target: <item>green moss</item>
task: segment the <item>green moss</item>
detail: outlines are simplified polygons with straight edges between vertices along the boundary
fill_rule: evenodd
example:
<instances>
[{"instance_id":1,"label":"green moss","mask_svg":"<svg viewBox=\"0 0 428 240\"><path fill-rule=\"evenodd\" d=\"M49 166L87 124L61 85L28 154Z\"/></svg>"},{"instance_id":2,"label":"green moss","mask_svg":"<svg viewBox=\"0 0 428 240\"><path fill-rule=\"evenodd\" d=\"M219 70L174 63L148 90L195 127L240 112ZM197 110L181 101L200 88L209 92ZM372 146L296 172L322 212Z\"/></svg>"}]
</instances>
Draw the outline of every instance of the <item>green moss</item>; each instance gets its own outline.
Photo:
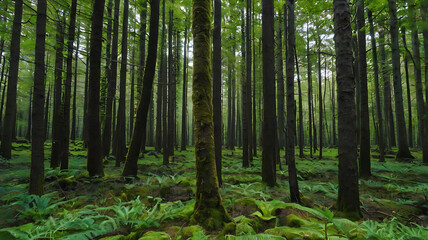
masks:
<instances>
[{"instance_id":1,"label":"green moss","mask_svg":"<svg viewBox=\"0 0 428 240\"><path fill-rule=\"evenodd\" d=\"M218 235L216 238L217 239L225 239L225 236L228 235L235 235L236 233L236 227L237 227L236 223L232 222L228 223L227 223L222 230Z\"/></svg>"},{"instance_id":2,"label":"green moss","mask_svg":"<svg viewBox=\"0 0 428 240\"><path fill-rule=\"evenodd\" d=\"M285 237L286 239L301 240L323 240L325 239L324 234L320 232L313 229L307 228L293 228L285 226L283 227L278 227L270 229L268 229L264 232L267 234L275 235Z\"/></svg>"},{"instance_id":3,"label":"green moss","mask_svg":"<svg viewBox=\"0 0 428 240\"><path fill-rule=\"evenodd\" d=\"M161 198L165 198L171 194L171 186L169 185L162 185L160 189L160 196Z\"/></svg>"},{"instance_id":4,"label":"green moss","mask_svg":"<svg viewBox=\"0 0 428 240\"><path fill-rule=\"evenodd\" d=\"M171 238L167 233L161 232L156 232L151 231L147 232L141 237L137 240L154 240L152 239L161 240L170 240Z\"/></svg>"},{"instance_id":5,"label":"green moss","mask_svg":"<svg viewBox=\"0 0 428 240\"><path fill-rule=\"evenodd\" d=\"M292 227L296 227L298 228L303 226L307 224L307 221L293 214L290 214L286 216L285 221L287 226Z\"/></svg>"},{"instance_id":6,"label":"green moss","mask_svg":"<svg viewBox=\"0 0 428 240\"><path fill-rule=\"evenodd\" d=\"M178 234L177 239L186 239L191 238L195 236L202 235L200 234L204 235L204 232L201 226L197 225L194 225L183 228Z\"/></svg>"},{"instance_id":7,"label":"green moss","mask_svg":"<svg viewBox=\"0 0 428 240\"><path fill-rule=\"evenodd\" d=\"M342 218L346 218L350 220L355 221L356 221L362 218L361 212L355 211L338 211L336 212L335 213L335 217Z\"/></svg>"},{"instance_id":8,"label":"green moss","mask_svg":"<svg viewBox=\"0 0 428 240\"><path fill-rule=\"evenodd\" d=\"M117 236L112 236L104 237L98 240L123 240L124 238L124 236L122 235L115 235Z\"/></svg>"},{"instance_id":9,"label":"green moss","mask_svg":"<svg viewBox=\"0 0 428 240\"><path fill-rule=\"evenodd\" d=\"M201 225L204 229L209 230L215 230L221 228L226 222L230 222L231 220L229 216L225 210L221 205L219 208L200 208L196 209L191 217L190 223L193 224L197 224Z\"/></svg>"}]
</instances>

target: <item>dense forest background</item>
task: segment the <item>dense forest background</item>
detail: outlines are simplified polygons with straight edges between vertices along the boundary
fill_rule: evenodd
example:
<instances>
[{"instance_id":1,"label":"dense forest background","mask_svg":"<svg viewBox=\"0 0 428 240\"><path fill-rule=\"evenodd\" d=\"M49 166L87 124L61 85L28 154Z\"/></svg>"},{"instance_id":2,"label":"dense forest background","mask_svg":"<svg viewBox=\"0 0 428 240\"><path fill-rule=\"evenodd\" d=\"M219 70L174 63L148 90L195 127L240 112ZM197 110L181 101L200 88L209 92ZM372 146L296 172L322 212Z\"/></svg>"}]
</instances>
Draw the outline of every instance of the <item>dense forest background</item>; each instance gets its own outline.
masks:
<instances>
[{"instance_id":1,"label":"dense forest background","mask_svg":"<svg viewBox=\"0 0 428 240\"><path fill-rule=\"evenodd\" d=\"M211 237L237 239L428 239L428 0L414 0L254 1L186 0L69 0L2 0L0 4L0 203L0 239L206 239Z\"/></svg>"}]
</instances>

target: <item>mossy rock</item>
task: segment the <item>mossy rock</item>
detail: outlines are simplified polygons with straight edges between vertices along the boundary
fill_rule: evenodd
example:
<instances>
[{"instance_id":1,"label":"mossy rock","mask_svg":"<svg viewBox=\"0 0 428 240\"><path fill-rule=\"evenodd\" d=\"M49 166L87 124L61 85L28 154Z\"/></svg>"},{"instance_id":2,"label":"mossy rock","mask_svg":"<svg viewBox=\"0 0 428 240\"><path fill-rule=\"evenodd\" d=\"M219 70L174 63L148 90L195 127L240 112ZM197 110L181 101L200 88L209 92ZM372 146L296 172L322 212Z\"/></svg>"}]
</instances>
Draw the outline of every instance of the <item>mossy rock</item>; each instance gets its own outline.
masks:
<instances>
[{"instance_id":1,"label":"mossy rock","mask_svg":"<svg viewBox=\"0 0 428 240\"><path fill-rule=\"evenodd\" d=\"M264 232L267 234L275 235L285 237L286 239L301 240L324 240L325 238L324 234L315 230L308 228L293 228L286 226L282 226L284 227L278 227L270 229L268 229Z\"/></svg>"},{"instance_id":2,"label":"mossy rock","mask_svg":"<svg viewBox=\"0 0 428 240\"><path fill-rule=\"evenodd\" d=\"M175 214L173 218L179 220L188 220L191 216L193 214L194 208L194 200L189 200L191 201L186 202L184 208L179 212Z\"/></svg>"},{"instance_id":3,"label":"mossy rock","mask_svg":"<svg viewBox=\"0 0 428 240\"><path fill-rule=\"evenodd\" d=\"M177 235L181 237L176 239L186 239L191 238L195 236L202 235L200 234L204 235L204 232L201 226L197 225L191 225L193 226L189 226L182 229Z\"/></svg>"},{"instance_id":4,"label":"mossy rock","mask_svg":"<svg viewBox=\"0 0 428 240\"><path fill-rule=\"evenodd\" d=\"M163 232L156 232L151 231L147 232L141 237L137 240L154 240L152 239L161 240L170 240L171 238L167 233Z\"/></svg>"},{"instance_id":5,"label":"mossy rock","mask_svg":"<svg viewBox=\"0 0 428 240\"><path fill-rule=\"evenodd\" d=\"M307 224L307 221L301 218L294 214L290 214L286 216L285 221L286 225L290 227L293 227L298 228L303 226Z\"/></svg>"},{"instance_id":6,"label":"mossy rock","mask_svg":"<svg viewBox=\"0 0 428 240\"><path fill-rule=\"evenodd\" d=\"M218 235L216 238L217 239L221 239L221 240L225 239L225 236L228 235L235 235L236 233L236 223L232 222L228 223L227 223L222 230Z\"/></svg>"},{"instance_id":7,"label":"mossy rock","mask_svg":"<svg viewBox=\"0 0 428 240\"><path fill-rule=\"evenodd\" d=\"M131 232L129 235L125 236L123 240L138 240L141 235L141 233L139 232Z\"/></svg>"},{"instance_id":8,"label":"mossy rock","mask_svg":"<svg viewBox=\"0 0 428 240\"><path fill-rule=\"evenodd\" d=\"M98 240L124 240L124 236L122 235L115 235L117 236L112 236L104 237Z\"/></svg>"}]
</instances>

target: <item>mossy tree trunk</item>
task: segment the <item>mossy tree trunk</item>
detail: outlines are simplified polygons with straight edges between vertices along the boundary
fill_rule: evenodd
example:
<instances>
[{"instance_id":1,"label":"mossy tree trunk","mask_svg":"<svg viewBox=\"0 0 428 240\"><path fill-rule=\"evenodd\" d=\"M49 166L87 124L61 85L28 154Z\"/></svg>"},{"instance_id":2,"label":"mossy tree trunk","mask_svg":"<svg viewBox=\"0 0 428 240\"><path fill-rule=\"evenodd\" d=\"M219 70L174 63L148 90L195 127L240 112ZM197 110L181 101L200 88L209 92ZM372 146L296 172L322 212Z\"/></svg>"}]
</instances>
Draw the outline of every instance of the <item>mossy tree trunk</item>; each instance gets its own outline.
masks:
<instances>
[{"instance_id":1,"label":"mossy tree trunk","mask_svg":"<svg viewBox=\"0 0 428 240\"><path fill-rule=\"evenodd\" d=\"M197 223L208 230L217 229L231 220L222 204L217 177L214 149L214 140L212 96L211 73L211 66L210 62L211 52L211 46L210 42L211 38L211 15L211 4L209 0L193 0L193 24L192 29L193 35L194 57L193 86L193 93L192 98L193 102L194 126L196 140L195 145L196 169L196 200L193 214L190 221Z\"/></svg>"},{"instance_id":2,"label":"mossy tree trunk","mask_svg":"<svg viewBox=\"0 0 428 240\"><path fill-rule=\"evenodd\" d=\"M45 86L45 51L46 29L46 18L47 0L37 0L37 18L36 33L35 56L34 86L33 109L32 114L33 122L32 135L33 139L31 149L31 165L30 176L29 193L41 196L44 192L44 138L43 129Z\"/></svg>"},{"instance_id":3,"label":"mossy tree trunk","mask_svg":"<svg viewBox=\"0 0 428 240\"><path fill-rule=\"evenodd\" d=\"M105 0L94 0L91 29L90 50L90 66L88 102L88 144L87 167L90 176L104 176L102 157L101 130L100 127L99 112L100 90L101 61L102 41L103 19Z\"/></svg>"},{"instance_id":4,"label":"mossy tree trunk","mask_svg":"<svg viewBox=\"0 0 428 240\"><path fill-rule=\"evenodd\" d=\"M17 109L17 87L19 67L20 49L21 27L22 15L22 11L23 0L16 0L14 9L14 17L12 29L12 34L10 44L10 64L9 71L8 88L7 93L5 114L3 124L2 135L2 139L0 147L0 152L1 156L7 159L11 159L12 138L14 127Z\"/></svg>"},{"instance_id":5,"label":"mossy tree trunk","mask_svg":"<svg viewBox=\"0 0 428 240\"><path fill-rule=\"evenodd\" d=\"M221 176L222 168L222 101L221 94L222 90L221 67L222 67L221 54L222 49L221 46L221 0L214 0L214 18L213 41L213 62L212 66L213 74L213 110L214 132L215 153L215 157L217 173L218 182L221 187L222 184L222 174Z\"/></svg>"},{"instance_id":6,"label":"mossy tree trunk","mask_svg":"<svg viewBox=\"0 0 428 240\"><path fill-rule=\"evenodd\" d=\"M356 219L361 217L359 196L358 181L357 151L356 122L354 90L355 86L352 62L353 58L352 47L352 31L350 21L351 16L349 8L349 0L334 0L334 27L335 37L334 35L336 54L336 66L338 89L338 102L339 106L338 119L339 141L338 139L339 162L339 188L337 204L337 209L346 217Z\"/></svg>"},{"instance_id":7,"label":"mossy tree trunk","mask_svg":"<svg viewBox=\"0 0 428 240\"><path fill-rule=\"evenodd\" d=\"M150 21L150 35L148 46L148 52L147 63L144 74L143 79L139 102L136 114L136 117L131 141L128 152L127 157L122 175L125 176L136 176L138 167L137 166L138 159L143 139L146 135L147 118L153 90L153 82L156 68L157 54L158 31L159 25L159 0L155 0L150 3L151 10Z\"/></svg>"}]
</instances>

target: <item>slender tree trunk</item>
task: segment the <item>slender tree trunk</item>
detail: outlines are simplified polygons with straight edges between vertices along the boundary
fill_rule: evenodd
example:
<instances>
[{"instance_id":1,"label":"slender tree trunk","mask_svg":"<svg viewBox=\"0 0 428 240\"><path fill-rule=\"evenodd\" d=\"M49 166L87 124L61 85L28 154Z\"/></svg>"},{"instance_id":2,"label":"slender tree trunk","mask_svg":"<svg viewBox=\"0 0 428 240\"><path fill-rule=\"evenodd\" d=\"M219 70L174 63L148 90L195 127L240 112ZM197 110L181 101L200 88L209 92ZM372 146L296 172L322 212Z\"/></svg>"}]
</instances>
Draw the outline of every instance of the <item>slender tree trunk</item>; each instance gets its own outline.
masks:
<instances>
[{"instance_id":1,"label":"slender tree trunk","mask_svg":"<svg viewBox=\"0 0 428 240\"><path fill-rule=\"evenodd\" d=\"M6 93L5 91L7 87L7 81L9 70L9 66L8 69L6 71L6 75L4 75L4 71L6 64L6 59L4 55L3 58L2 73L1 75L0 84L3 84L2 95L0 106L0 137L1 139L2 131L2 126L3 114L4 102Z\"/></svg>"},{"instance_id":2,"label":"slender tree trunk","mask_svg":"<svg viewBox=\"0 0 428 240\"><path fill-rule=\"evenodd\" d=\"M62 82L63 62L63 56L64 36L63 19L57 23L56 44L55 48L56 50L55 65L55 69L54 97L53 110L52 133L52 141L51 160L50 167L55 168L59 166L60 154L62 150L60 138L63 133L62 129L60 124L62 120L61 109Z\"/></svg>"},{"instance_id":3,"label":"slender tree trunk","mask_svg":"<svg viewBox=\"0 0 428 240\"><path fill-rule=\"evenodd\" d=\"M425 98L426 96L425 110L428 111L428 27L424 25L422 29L423 39L424 50L424 54L425 78ZM421 12L422 22L426 23L427 21L428 23L428 0L422 0L421 3ZM428 133L428 126L426 130Z\"/></svg>"},{"instance_id":4,"label":"slender tree trunk","mask_svg":"<svg viewBox=\"0 0 428 240\"><path fill-rule=\"evenodd\" d=\"M45 142L48 138L49 134L49 113L50 101L50 97L51 85L49 84L46 101L45 104L45 110L44 115L45 113L44 120L44 140Z\"/></svg>"},{"instance_id":5,"label":"slender tree trunk","mask_svg":"<svg viewBox=\"0 0 428 240\"><path fill-rule=\"evenodd\" d=\"M254 18L255 12L255 0L253 0L252 3L252 43L253 47L252 50L253 58L252 56L253 62L252 60L253 68L253 76L252 74L253 79L252 98L252 108L253 106L252 115L253 113L252 119L253 117L252 126L253 126L252 133L252 142L253 156L257 156L257 132L256 105L256 64L255 43L255 22Z\"/></svg>"},{"instance_id":6,"label":"slender tree trunk","mask_svg":"<svg viewBox=\"0 0 428 240\"><path fill-rule=\"evenodd\" d=\"M336 101L335 94L336 90L335 85L335 80L336 79L332 78L332 85L331 94L332 112L332 126L333 144L335 146L337 146L337 142L336 125Z\"/></svg>"},{"instance_id":7,"label":"slender tree trunk","mask_svg":"<svg viewBox=\"0 0 428 240\"><path fill-rule=\"evenodd\" d=\"M364 16L364 0L358 0L357 5L357 18L358 40L359 69L360 93L360 137L360 150L359 169L359 173L361 177L367 177L371 175L370 150L370 136L369 115L368 98L367 75L366 45L365 17Z\"/></svg>"},{"instance_id":8,"label":"slender tree trunk","mask_svg":"<svg viewBox=\"0 0 428 240\"><path fill-rule=\"evenodd\" d=\"M134 125L134 111L135 105L134 101L135 95L135 87L134 89L135 82L134 69L134 65L132 65L131 68L131 90L130 99L129 124L129 131L130 129L129 138L131 141L132 137ZM131 60L133 63L135 60L135 47L133 47L132 55ZM144 138L146 137L144 134ZM150 100L149 103L150 105Z\"/></svg>"},{"instance_id":9,"label":"slender tree trunk","mask_svg":"<svg viewBox=\"0 0 428 240\"><path fill-rule=\"evenodd\" d=\"M296 48L294 44L294 51L295 63L297 78L298 88L299 108L299 123L298 127L299 131L299 157L302 158L304 157L304 140L303 121L303 106L302 93L300 76L299 67L298 61Z\"/></svg>"},{"instance_id":10,"label":"slender tree trunk","mask_svg":"<svg viewBox=\"0 0 428 240\"><path fill-rule=\"evenodd\" d=\"M323 108L322 89L322 84L321 65L321 38L318 34L318 87L319 107L319 159L322 159L323 135Z\"/></svg>"},{"instance_id":11,"label":"slender tree trunk","mask_svg":"<svg viewBox=\"0 0 428 240\"><path fill-rule=\"evenodd\" d=\"M141 90L143 81L143 75L145 67L145 59L146 37L146 33L147 5L147 0L144 0L142 4L142 10L140 14L140 23L139 44L139 65L138 69L137 86L137 98L140 99Z\"/></svg>"},{"instance_id":12,"label":"slender tree trunk","mask_svg":"<svg viewBox=\"0 0 428 240\"><path fill-rule=\"evenodd\" d=\"M70 139L74 141L76 138L76 125L77 117L76 119L77 107L77 78L78 62L78 58L80 43L80 25L78 26L77 41L77 47L75 57L74 77L74 81L73 98L72 118L71 132L71 136Z\"/></svg>"},{"instance_id":13,"label":"slender tree trunk","mask_svg":"<svg viewBox=\"0 0 428 240\"><path fill-rule=\"evenodd\" d=\"M294 70L295 62L294 64L295 44L295 31L294 0L287 0L288 12L288 42L287 40L288 48L286 60L286 67L287 105L287 124L286 157L288 165L289 182L290 190L290 198L292 202L300 202L299 188L298 186L296 165L295 164L295 146L296 122L296 115L294 93Z\"/></svg>"},{"instance_id":14,"label":"slender tree trunk","mask_svg":"<svg viewBox=\"0 0 428 240\"><path fill-rule=\"evenodd\" d=\"M414 158L411 154L408 147L406 129L404 114L402 92L401 78L400 63L400 57L398 39L398 22L396 14L396 0L388 0L389 6L390 24L391 44L392 54L393 76L394 89L395 105L395 109L397 126L398 140L398 151L396 157L397 159L401 159Z\"/></svg>"},{"instance_id":15,"label":"slender tree trunk","mask_svg":"<svg viewBox=\"0 0 428 240\"><path fill-rule=\"evenodd\" d=\"M413 135L412 130L413 132L412 119L412 111L411 104L410 85L409 77L408 62L408 58L406 38L406 31L404 26L402 26L401 29L403 45L405 49L403 53L404 59L404 65L406 82L407 98L407 103L408 109L407 107L408 117L408 135L409 147L413 147Z\"/></svg>"},{"instance_id":16,"label":"slender tree trunk","mask_svg":"<svg viewBox=\"0 0 428 240\"><path fill-rule=\"evenodd\" d=\"M117 67L118 47L119 25L119 14L120 0L114 0L114 10L112 42L111 55L111 59L107 58L109 71L108 69L107 74L108 79L107 84L107 92L106 113L102 138L102 146L103 156L109 156L111 146L112 136L112 129L114 129L115 124L112 125L112 119L115 115L113 112L113 103L115 100L116 89L117 75ZM111 0L110 0L109 5L109 16L111 16L111 10L112 4ZM107 51L110 46L109 40L107 42ZM107 27L107 32L109 29Z\"/></svg>"},{"instance_id":17,"label":"slender tree trunk","mask_svg":"<svg viewBox=\"0 0 428 240\"><path fill-rule=\"evenodd\" d=\"M212 100L211 72L209 67L211 51L210 42L210 34L211 26L210 21L211 5L209 0L195 0L193 3L193 31L194 60L193 87L194 125L196 141L195 149L197 180L194 212L191 218L191 223L197 223L207 230L219 229L225 222L232 221L222 204L222 200L219 192L219 188L216 171L214 144L214 138Z\"/></svg>"},{"instance_id":18,"label":"slender tree trunk","mask_svg":"<svg viewBox=\"0 0 428 240\"><path fill-rule=\"evenodd\" d=\"M383 82L384 98L384 113L386 121L385 128L385 132L388 137L388 144L389 148L396 146L395 133L393 113L392 112L391 99L390 72L387 66L386 54L384 45L385 41L384 35L384 31L382 28L379 32L379 40L381 63L381 70Z\"/></svg>"},{"instance_id":19,"label":"slender tree trunk","mask_svg":"<svg viewBox=\"0 0 428 240\"><path fill-rule=\"evenodd\" d=\"M16 116L17 108L17 87L19 67L20 50L20 46L22 11L23 0L16 0L14 10L14 17L12 29L12 34L10 44L10 65L9 70L8 89L7 94L5 114L4 118L3 125L2 139L0 147L0 152L1 156L7 159L11 158L12 137L14 129L14 124Z\"/></svg>"},{"instance_id":20,"label":"slender tree trunk","mask_svg":"<svg viewBox=\"0 0 428 240\"><path fill-rule=\"evenodd\" d=\"M31 86L30 90L29 103L28 119L27 124L27 131L26 138L30 143L31 141L31 136L32 116L31 118L32 110L32 101L33 89Z\"/></svg>"},{"instance_id":21,"label":"slender tree trunk","mask_svg":"<svg viewBox=\"0 0 428 240\"><path fill-rule=\"evenodd\" d=\"M164 166L169 164L168 138L168 129L167 120L168 114L167 110L168 104L168 71L167 73L168 67L166 51L166 45L162 48L164 49L163 54L164 52L163 63L163 68L161 72L162 76L162 90L163 88L162 109L163 114L162 123L162 129L163 127L162 138L163 158L163 162ZM164 37L165 41L161 41L164 43L162 44L166 44L166 38ZM163 19L166 19L164 13L163 15ZM165 11L165 7L163 7L163 11ZM166 27L165 23L164 25L163 23L164 28Z\"/></svg>"},{"instance_id":22,"label":"slender tree trunk","mask_svg":"<svg viewBox=\"0 0 428 240\"><path fill-rule=\"evenodd\" d=\"M380 156L379 159L380 163L385 161L384 156L385 152L384 137L384 130L382 113L381 106L380 94L379 81L379 75L377 55L376 39L375 38L372 14L371 10L368 9L368 18L370 26L370 31L372 50L373 65L374 73L375 94L376 102L376 112L378 123L379 140L378 138Z\"/></svg>"},{"instance_id":23,"label":"slender tree trunk","mask_svg":"<svg viewBox=\"0 0 428 240\"><path fill-rule=\"evenodd\" d=\"M274 186L276 182L275 131L278 131L274 128L276 116L275 105L275 88L274 65L274 7L273 0L266 0L262 2L262 33L263 55L263 135L262 170L262 181L268 184L268 186Z\"/></svg>"},{"instance_id":24,"label":"slender tree trunk","mask_svg":"<svg viewBox=\"0 0 428 240\"><path fill-rule=\"evenodd\" d=\"M34 87L33 111L32 112L33 123L32 134L33 138L31 152L31 165L30 176L29 193L41 196L44 192L44 141L43 127L45 87L45 49L46 27L46 12L47 4L46 0L38 0L37 5L37 18L36 33L35 56Z\"/></svg>"},{"instance_id":25,"label":"slender tree trunk","mask_svg":"<svg viewBox=\"0 0 428 240\"><path fill-rule=\"evenodd\" d=\"M187 56L188 34L188 21L186 18L184 37L185 37L184 42L183 66L183 85L182 106L182 116L181 147L181 151L185 151L186 150L187 140L187 89L187 79L188 81L187 72Z\"/></svg>"},{"instance_id":26,"label":"slender tree trunk","mask_svg":"<svg viewBox=\"0 0 428 240\"><path fill-rule=\"evenodd\" d=\"M221 54L222 50L221 45L221 0L214 0L214 17L213 40L213 61L212 65L213 75L213 112L214 134L215 156L217 175L218 182L219 186L222 186L222 136L221 132L222 128L222 105L221 90L222 92L221 69L222 63L221 58Z\"/></svg>"},{"instance_id":27,"label":"slender tree trunk","mask_svg":"<svg viewBox=\"0 0 428 240\"><path fill-rule=\"evenodd\" d=\"M428 122L425 110L423 94L422 76L421 65L420 52L420 48L418 34L418 29L416 23L416 13L417 15L416 1L412 0L414 1L410 1L409 7L410 13L410 23L412 39L412 49L414 64L414 71L416 90L417 109L419 126L419 138L421 143L422 149L422 158L424 164L428 163L428 138L427 134Z\"/></svg>"},{"instance_id":28,"label":"slender tree trunk","mask_svg":"<svg viewBox=\"0 0 428 240\"><path fill-rule=\"evenodd\" d=\"M87 167L90 176L102 176L104 175L102 159L102 154L101 133L99 115L100 87L100 81L102 42L103 19L105 0L94 0L91 29L90 50L90 72L89 79L88 120L88 144Z\"/></svg>"},{"instance_id":29,"label":"slender tree trunk","mask_svg":"<svg viewBox=\"0 0 428 240\"><path fill-rule=\"evenodd\" d=\"M278 70L277 68L277 107L278 119L277 117L278 123L278 130L279 148L282 149L286 147L285 142L286 142L285 135L285 112L284 101L285 97L284 90L283 62L282 49L282 37L281 22L282 22L281 18L282 14L278 14L279 17L277 29L277 50L278 52L276 56ZM284 40L287 45L287 37L285 37ZM287 108L287 116L288 114L288 106ZM288 132L287 134L287 140L288 138ZM288 119L287 122L288 125Z\"/></svg>"},{"instance_id":30,"label":"slender tree trunk","mask_svg":"<svg viewBox=\"0 0 428 240\"><path fill-rule=\"evenodd\" d=\"M234 63L235 57L235 45L232 45L232 49L231 53L233 57L231 63L231 89L232 94L231 111L231 136L230 143L231 141L230 150L234 150L235 149L236 141L235 142L236 136L236 123L235 119L236 113L236 86L235 61Z\"/></svg>"},{"instance_id":31,"label":"slender tree trunk","mask_svg":"<svg viewBox=\"0 0 428 240\"><path fill-rule=\"evenodd\" d=\"M253 161L252 146L253 142L252 137L252 103L251 92L252 94L251 85L252 73L251 69L252 63L251 38L250 40L251 34L251 0L246 0L247 5L246 8L246 24L245 28L246 40L246 46L245 44L246 50L246 85L246 102L247 102L246 106L248 137L248 158L251 163Z\"/></svg>"},{"instance_id":32,"label":"slender tree trunk","mask_svg":"<svg viewBox=\"0 0 428 240\"><path fill-rule=\"evenodd\" d=\"M86 66L85 73L84 102L84 110L83 108L84 113L83 120L82 137L84 144L85 147L89 146L88 145L88 112L89 92L89 88L88 90L89 84L89 80L90 60L90 53L89 55L90 49L90 36L89 33L86 39Z\"/></svg>"},{"instance_id":33,"label":"slender tree trunk","mask_svg":"<svg viewBox=\"0 0 428 240\"><path fill-rule=\"evenodd\" d=\"M70 111L71 89L71 85L73 73L72 71L73 49L73 44L75 36L76 11L77 9L77 0L72 0L70 12L70 21L69 25L67 46L68 50L66 62L67 67L66 72L66 78L64 91L63 110L63 114L64 128L62 131L66 132L64 133L61 139L62 142L61 147L63 147L63 154L61 157L61 169L68 169L69 150L70 128Z\"/></svg>"},{"instance_id":34,"label":"slender tree trunk","mask_svg":"<svg viewBox=\"0 0 428 240\"><path fill-rule=\"evenodd\" d=\"M122 176L136 176L138 167L137 164L142 142L146 135L147 117L151 100L152 100L153 82L155 74L157 57L157 49L159 22L159 0L153 0L150 4L151 8L150 21L150 36L148 46L148 50L147 65L144 72L142 90L141 88L140 98L136 114L135 125L132 134L132 139L129 148Z\"/></svg>"},{"instance_id":35,"label":"slender tree trunk","mask_svg":"<svg viewBox=\"0 0 428 240\"><path fill-rule=\"evenodd\" d=\"M120 162L124 162L126 157L126 94L126 78L127 72L128 40L128 20L129 0L125 0L124 3L122 31L122 41L121 58L120 81L120 90L119 103L117 115L116 136L116 142L114 143L116 146L116 167L120 166Z\"/></svg>"},{"instance_id":36,"label":"slender tree trunk","mask_svg":"<svg viewBox=\"0 0 428 240\"><path fill-rule=\"evenodd\" d=\"M158 76L157 102L156 126L156 144L155 148L157 152L160 152L163 146L163 142L162 129L165 131L163 127L163 118L166 117L162 115L163 107L163 102L164 86L163 82L165 77L164 78L165 60L163 60L166 58L165 47L165 0L163 0L162 7L162 32L161 39L160 60L160 64Z\"/></svg>"},{"instance_id":37,"label":"slender tree trunk","mask_svg":"<svg viewBox=\"0 0 428 240\"><path fill-rule=\"evenodd\" d=\"M353 219L357 219L361 218L358 183L358 176L356 132L355 100L354 95L354 79L352 65L352 32L350 19L349 0L334 0L334 27L335 37L334 35L336 54L336 66L338 86L338 95L339 113L338 117L339 133L338 149L339 153L339 188L337 204L337 209L346 217Z\"/></svg>"},{"instance_id":38,"label":"slender tree trunk","mask_svg":"<svg viewBox=\"0 0 428 240\"><path fill-rule=\"evenodd\" d=\"M307 68L308 90L308 104L309 120L309 124L308 122L309 128L309 136L310 154L310 158L314 157L313 156L313 147L312 128L312 102L312 75L310 57L309 37L309 27L307 27Z\"/></svg>"}]
</instances>

